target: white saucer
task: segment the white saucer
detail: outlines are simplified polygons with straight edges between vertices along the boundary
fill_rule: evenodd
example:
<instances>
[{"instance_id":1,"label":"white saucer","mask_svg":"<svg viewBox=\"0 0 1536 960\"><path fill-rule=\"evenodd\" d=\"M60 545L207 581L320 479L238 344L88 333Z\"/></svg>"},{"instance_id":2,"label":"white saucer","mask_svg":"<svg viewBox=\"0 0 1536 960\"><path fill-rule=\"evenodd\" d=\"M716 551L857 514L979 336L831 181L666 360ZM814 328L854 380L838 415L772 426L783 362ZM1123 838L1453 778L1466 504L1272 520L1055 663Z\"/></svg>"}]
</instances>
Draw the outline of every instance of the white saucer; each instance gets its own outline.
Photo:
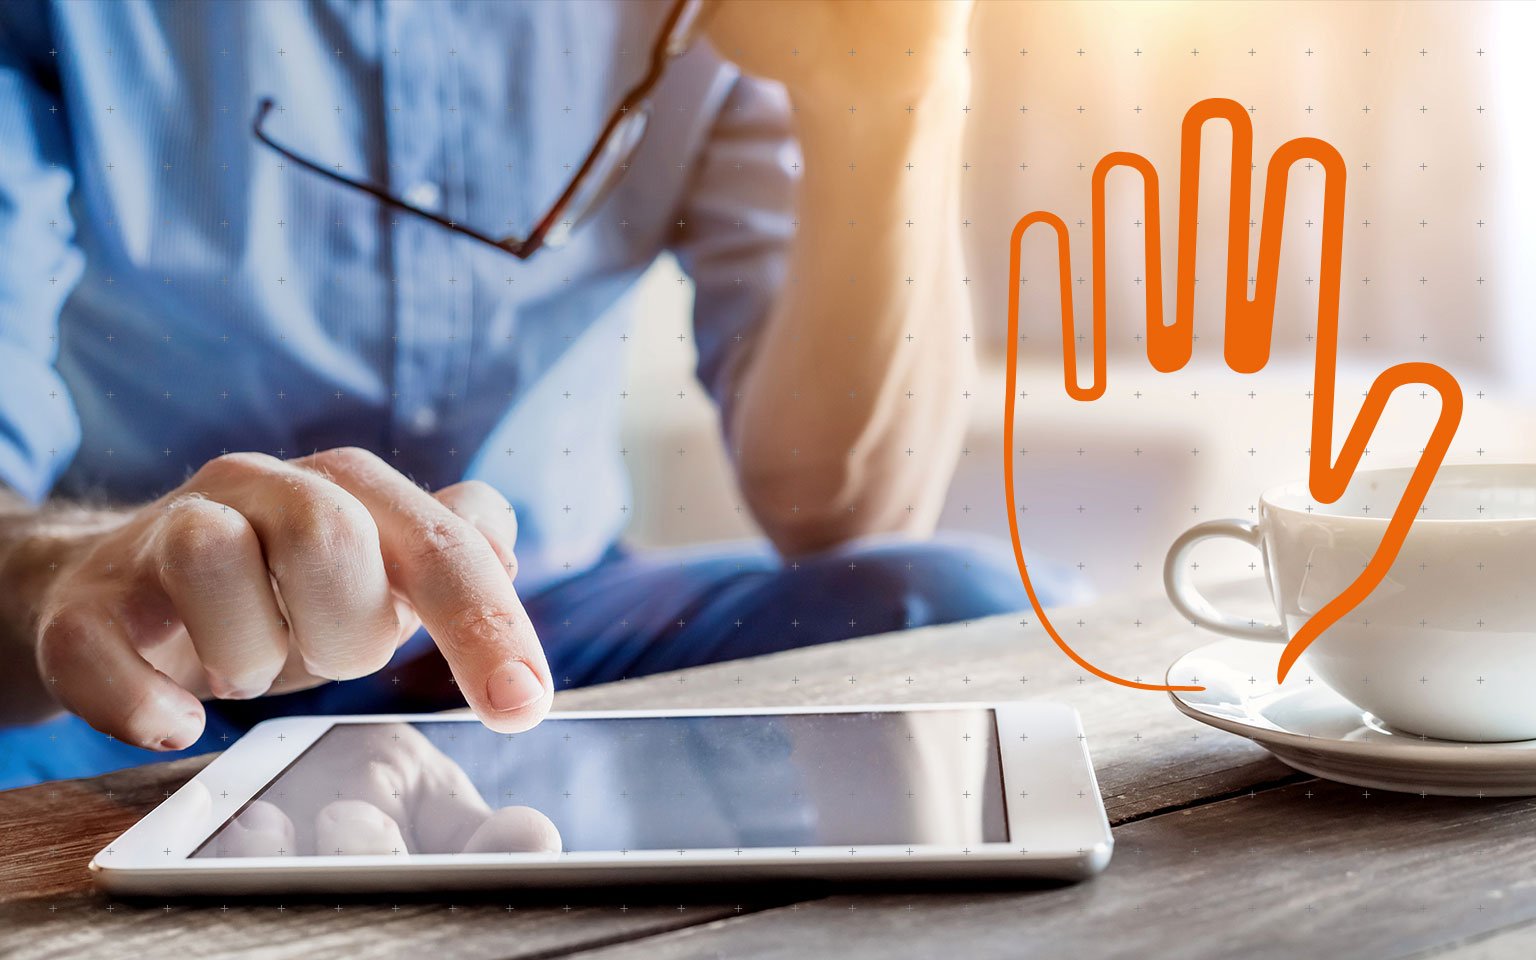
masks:
<instances>
[{"instance_id":1,"label":"white saucer","mask_svg":"<svg viewBox=\"0 0 1536 960\"><path fill-rule=\"evenodd\" d=\"M1289 766L1316 776L1375 789L1445 796L1536 796L1536 740L1498 743L1466 743L1434 739L1397 731L1350 703L1320 681L1309 677L1304 658L1281 685L1274 681L1280 646L1256 641L1219 640L1183 656L1170 667L1165 681L1172 685L1202 685L1205 690L1169 693L1179 711L1203 723L1256 741Z\"/></svg>"}]
</instances>

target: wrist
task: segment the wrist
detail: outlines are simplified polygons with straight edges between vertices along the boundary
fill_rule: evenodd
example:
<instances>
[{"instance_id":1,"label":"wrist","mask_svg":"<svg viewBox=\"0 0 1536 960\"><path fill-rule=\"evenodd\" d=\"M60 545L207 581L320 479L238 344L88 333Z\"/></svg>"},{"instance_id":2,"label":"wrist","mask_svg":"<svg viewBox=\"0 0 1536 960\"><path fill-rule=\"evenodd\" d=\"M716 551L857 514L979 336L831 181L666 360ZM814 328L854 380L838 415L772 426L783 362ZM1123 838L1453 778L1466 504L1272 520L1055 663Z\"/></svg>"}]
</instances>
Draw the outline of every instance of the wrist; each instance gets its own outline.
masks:
<instances>
[{"instance_id":1,"label":"wrist","mask_svg":"<svg viewBox=\"0 0 1536 960\"><path fill-rule=\"evenodd\" d=\"M37 511L0 520L0 629L12 639L21 638L30 643L35 636L44 601L54 584L76 566L95 536L121 522L121 516L111 511Z\"/></svg>"},{"instance_id":2,"label":"wrist","mask_svg":"<svg viewBox=\"0 0 1536 960\"><path fill-rule=\"evenodd\" d=\"M60 708L49 685L43 681L39 671L36 652L45 600L61 571L73 565L68 544L59 538L16 529L22 525L32 525L36 515L27 518L7 517L0 521L0 625L0 669L7 678L5 686L6 695L0 703L0 724L41 722L56 714Z\"/></svg>"}]
</instances>

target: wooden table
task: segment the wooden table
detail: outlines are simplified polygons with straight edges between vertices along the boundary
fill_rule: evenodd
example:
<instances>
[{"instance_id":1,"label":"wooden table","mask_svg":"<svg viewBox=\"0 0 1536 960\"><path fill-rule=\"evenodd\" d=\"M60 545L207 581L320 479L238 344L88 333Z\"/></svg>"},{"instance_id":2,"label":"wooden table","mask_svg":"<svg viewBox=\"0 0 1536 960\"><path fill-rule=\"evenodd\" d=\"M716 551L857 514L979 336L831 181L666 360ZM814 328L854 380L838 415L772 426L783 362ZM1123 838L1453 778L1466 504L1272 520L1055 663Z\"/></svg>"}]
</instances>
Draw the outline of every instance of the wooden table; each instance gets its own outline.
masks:
<instances>
[{"instance_id":1,"label":"wooden table","mask_svg":"<svg viewBox=\"0 0 1536 960\"><path fill-rule=\"evenodd\" d=\"M115 901L93 891L84 865L97 850L201 768L206 758L167 763L89 780L48 784L0 794L0 957L169 956L534 958L837 957L1142 957L1313 956L1536 956L1536 801L1420 798L1328 783L1293 772L1247 741L1179 716L1162 693L1138 693L1086 677L1051 645L1031 616L1015 616L855 641L561 694L564 708L804 704L1046 697L1068 700L1080 709L1118 845L1108 871L1089 883L1045 890L713 891L705 898L635 892L487 898L143 903ZM1138 598L1055 614L1085 655L1125 673L1159 679L1172 658L1208 639L1175 617L1162 598Z\"/></svg>"}]
</instances>

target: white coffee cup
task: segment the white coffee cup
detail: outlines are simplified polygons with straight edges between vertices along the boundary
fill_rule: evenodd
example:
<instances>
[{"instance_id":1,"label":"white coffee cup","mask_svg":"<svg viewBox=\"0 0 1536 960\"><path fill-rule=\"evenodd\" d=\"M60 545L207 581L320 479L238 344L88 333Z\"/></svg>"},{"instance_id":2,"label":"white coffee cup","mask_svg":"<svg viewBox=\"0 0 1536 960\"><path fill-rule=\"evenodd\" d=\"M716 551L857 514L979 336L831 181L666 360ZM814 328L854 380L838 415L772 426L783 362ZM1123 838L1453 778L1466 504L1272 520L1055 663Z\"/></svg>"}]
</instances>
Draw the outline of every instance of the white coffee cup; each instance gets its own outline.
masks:
<instances>
[{"instance_id":1,"label":"white coffee cup","mask_svg":"<svg viewBox=\"0 0 1536 960\"><path fill-rule=\"evenodd\" d=\"M1389 726L1411 734L1460 741L1536 740L1536 464L1442 466L1393 566L1370 596L1312 642L1290 675L1316 677ZM1196 624L1230 636L1285 644L1314 613L1357 578L1375 551L1412 472L1407 468L1359 472L1338 502L1324 505L1313 500L1304 481L1283 485L1262 495L1257 522L1241 519L1214 520L1194 526L1173 542L1164 567L1164 583L1174 607ZM1262 623L1217 610L1191 583L1189 553L1194 544L1211 537L1233 537L1259 548L1281 623Z\"/></svg>"}]
</instances>

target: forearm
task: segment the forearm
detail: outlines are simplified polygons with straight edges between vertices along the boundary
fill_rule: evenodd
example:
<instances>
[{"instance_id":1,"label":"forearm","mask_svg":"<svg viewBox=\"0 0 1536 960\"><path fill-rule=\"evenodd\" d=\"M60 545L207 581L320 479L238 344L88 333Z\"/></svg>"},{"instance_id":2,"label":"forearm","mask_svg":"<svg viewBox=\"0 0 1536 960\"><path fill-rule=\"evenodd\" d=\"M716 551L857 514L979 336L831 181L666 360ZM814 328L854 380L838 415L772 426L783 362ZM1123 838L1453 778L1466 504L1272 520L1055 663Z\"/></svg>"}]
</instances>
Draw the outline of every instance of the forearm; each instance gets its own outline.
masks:
<instances>
[{"instance_id":1,"label":"forearm","mask_svg":"<svg viewBox=\"0 0 1536 960\"><path fill-rule=\"evenodd\" d=\"M786 283L740 378L729 426L744 494L758 519L781 550L790 554L819 549L863 534L931 529L955 464L962 433L963 397L973 361L967 338L971 314L963 282L959 234L960 147L964 76L934 87L913 104L867 103L852 112L832 99L799 104L796 129L805 155L798 228Z\"/></svg>"},{"instance_id":2,"label":"forearm","mask_svg":"<svg viewBox=\"0 0 1536 960\"><path fill-rule=\"evenodd\" d=\"M44 597L58 572L70 563L83 536L120 524L123 515L117 511L62 504L34 507L12 492L0 487L0 679L0 725L39 722L61 711L38 671L35 646Z\"/></svg>"}]
</instances>

